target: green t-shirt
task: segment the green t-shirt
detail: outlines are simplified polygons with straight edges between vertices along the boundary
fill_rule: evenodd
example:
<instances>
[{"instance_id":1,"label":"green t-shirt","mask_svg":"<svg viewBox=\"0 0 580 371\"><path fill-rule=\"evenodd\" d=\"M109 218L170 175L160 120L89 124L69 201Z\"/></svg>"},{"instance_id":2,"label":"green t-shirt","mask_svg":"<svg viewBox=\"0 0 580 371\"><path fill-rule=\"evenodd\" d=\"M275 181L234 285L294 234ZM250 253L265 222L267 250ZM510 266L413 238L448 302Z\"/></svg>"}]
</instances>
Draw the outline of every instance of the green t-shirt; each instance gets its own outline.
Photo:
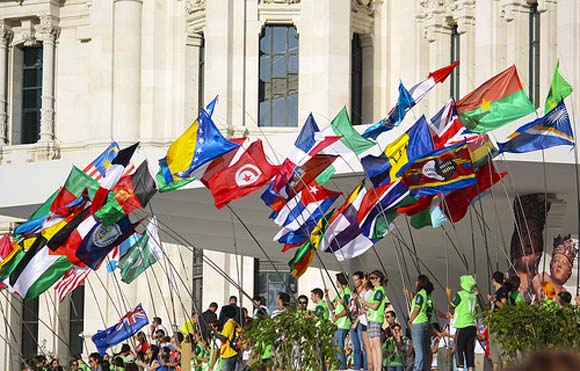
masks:
<instances>
[{"instance_id":1,"label":"green t-shirt","mask_svg":"<svg viewBox=\"0 0 580 371\"><path fill-rule=\"evenodd\" d=\"M428 322L429 320L427 313L428 305L428 296L425 290L421 289L415 296L413 299L411 308L412 312L415 308L420 308L417 317L413 320L412 324L420 324Z\"/></svg>"},{"instance_id":2,"label":"green t-shirt","mask_svg":"<svg viewBox=\"0 0 580 371\"><path fill-rule=\"evenodd\" d=\"M462 290L456 293L451 302L451 304L455 309L455 316L454 327L458 329L472 326L476 326L475 316L476 312L476 295Z\"/></svg>"},{"instance_id":3,"label":"green t-shirt","mask_svg":"<svg viewBox=\"0 0 580 371\"><path fill-rule=\"evenodd\" d=\"M214 354L217 354L216 362L214 366L213 370L217 371L221 371L222 369L222 360L220 354L220 349L217 344L215 339L214 337L211 341L210 351L210 355L209 355L206 369L209 369L210 362L212 361Z\"/></svg>"},{"instance_id":4,"label":"green t-shirt","mask_svg":"<svg viewBox=\"0 0 580 371\"><path fill-rule=\"evenodd\" d=\"M380 303L376 310L369 308L369 319L368 317L369 322L377 322L382 324L384 321L384 313L386 298L384 288L383 286L378 286L374 288L374 291L368 303Z\"/></svg>"},{"instance_id":5,"label":"green t-shirt","mask_svg":"<svg viewBox=\"0 0 580 371\"><path fill-rule=\"evenodd\" d=\"M321 300L316 306L315 308L315 312L314 312L316 316L321 317L327 320L329 319L329 311L326 303L325 300Z\"/></svg>"},{"instance_id":6,"label":"green t-shirt","mask_svg":"<svg viewBox=\"0 0 580 371\"><path fill-rule=\"evenodd\" d=\"M350 303L351 294L351 290L347 287L339 293L339 297L336 298L334 305L335 309L334 311L335 315L345 311L346 315L342 317L337 319L336 324L339 329L350 329L350 319L348 313L348 311L342 303L340 299L341 297L345 303Z\"/></svg>"},{"instance_id":7,"label":"green t-shirt","mask_svg":"<svg viewBox=\"0 0 580 371\"><path fill-rule=\"evenodd\" d=\"M511 293L508 299L509 304L513 305L524 302L524 298L522 293L518 290L514 291L516 292Z\"/></svg>"},{"instance_id":8,"label":"green t-shirt","mask_svg":"<svg viewBox=\"0 0 580 371\"><path fill-rule=\"evenodd\" d=\"M383 344L382 348L383 352L383 367L402 367L404 364L404 354L400 352L397 347L396 341L394 337L389 337ZM402 336L401 339L402 344L406 346L409 340L406 337Z\"/></svg>"}]
</instances>

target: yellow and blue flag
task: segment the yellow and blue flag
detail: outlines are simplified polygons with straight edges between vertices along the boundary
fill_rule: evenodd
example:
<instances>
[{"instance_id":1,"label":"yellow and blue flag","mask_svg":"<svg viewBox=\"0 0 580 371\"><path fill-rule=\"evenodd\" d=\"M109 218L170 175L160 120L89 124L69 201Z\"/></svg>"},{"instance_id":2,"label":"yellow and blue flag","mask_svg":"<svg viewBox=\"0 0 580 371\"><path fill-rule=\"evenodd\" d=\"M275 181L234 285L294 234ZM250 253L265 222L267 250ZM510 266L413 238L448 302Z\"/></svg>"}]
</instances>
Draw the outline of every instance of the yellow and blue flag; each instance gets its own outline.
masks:
<instances>
[{"instance_id":1,"label":"yellow and blue flag","mask_svg":"<svg viewBox=\"0 0 580 371\"><path fill-rule=\"evenodd\" d=\"M550 111L543 117L537 119L519 128L512 134L508 137L509 141L502 143L498 143L500 153L501 152L523 153L536 151L560 145L567 145L574 146L574 138L569 117L563 99L554 109Z\"/></svg>"},{"instance_id":2,"label":"yellow and blue flag","mask_svg":"<svg viewBox=\"0 0 580 371\"><path fill-rule=\"evenodd\" d=\"M399 178L397 174L402 167L408 163L413 161L421 156L434 150L433 143L426 118L423 114L412 127L385 148L384 152L379 156L370 155L362 158L361 162L365 172L375 187L390 183L395 181Z\"/></svg>"},{"instance_id":3,"label":"yellow and blue flag","mask_svg":"<svg viewBox=\"0 0 580 371\"><path fill-rule=\"evenodd\" d=\"M196 173L196 178L200 178L200 169L214 159L239 147L239 145L231 142L224 137L214 123L211 117L217 98L217 96L205 109L201 111L195 122L176 140L171 144L165 157L159 160L160 168L160 172L157 177L159 184L160 191L165 191L174 190L184 185L193 180L194 171L198 170Z\"/></svg>"}]
</instances>

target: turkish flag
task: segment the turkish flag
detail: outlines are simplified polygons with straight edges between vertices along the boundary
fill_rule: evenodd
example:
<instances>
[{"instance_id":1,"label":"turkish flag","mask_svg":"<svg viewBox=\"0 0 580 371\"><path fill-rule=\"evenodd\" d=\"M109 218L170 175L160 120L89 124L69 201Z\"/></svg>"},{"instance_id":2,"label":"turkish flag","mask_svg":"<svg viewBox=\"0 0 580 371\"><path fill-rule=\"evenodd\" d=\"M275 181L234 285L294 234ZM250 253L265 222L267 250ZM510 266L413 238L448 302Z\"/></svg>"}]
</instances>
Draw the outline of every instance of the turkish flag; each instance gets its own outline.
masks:
<instances>
[{"instance_id":1,"label":"turkish flag","mask_svg":"<svg viewBox=\"0 0 580 371\"><path fill-rule=\"evenodd\" d=\"M240 155L238 160L221 169L222 170L213 173L210 177L204 177L206 186L211 192L214 198L215 205L219 210L232 201L243 197L259 189L267 183L279 170L279 166L271 165L267 160L264 153L261 140L256 140Z\"/></svg>"}]
</instances>

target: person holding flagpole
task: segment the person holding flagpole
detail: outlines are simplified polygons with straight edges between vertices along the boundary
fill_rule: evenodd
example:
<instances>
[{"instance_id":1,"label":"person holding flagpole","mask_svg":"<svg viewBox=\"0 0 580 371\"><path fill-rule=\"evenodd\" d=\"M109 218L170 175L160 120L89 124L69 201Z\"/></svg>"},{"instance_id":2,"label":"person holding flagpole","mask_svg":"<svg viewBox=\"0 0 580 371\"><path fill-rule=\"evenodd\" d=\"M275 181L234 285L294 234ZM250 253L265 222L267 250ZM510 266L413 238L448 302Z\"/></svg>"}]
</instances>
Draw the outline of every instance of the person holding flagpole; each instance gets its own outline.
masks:
<instances>
[{"instance_id":1,"label":"person holding flagpole","mask_svg":"<svg viewBox=\"0 0 580 371\"><path fill-rule=\"evenodd\" d=\"M366 307L368 312L368 318L369 326L367 331L367 335L370 340L370 351L369 363L372 364L372 371L382 371L382 355L381 334L384 317L385 307L387 303L387 299L385 293L385 289L388 279L383 272L376 270L370 273L369 278L374 288L371 298L367 301L363 296L359 296L359 300L360 304Z\"/></svg>"}]
</instances>

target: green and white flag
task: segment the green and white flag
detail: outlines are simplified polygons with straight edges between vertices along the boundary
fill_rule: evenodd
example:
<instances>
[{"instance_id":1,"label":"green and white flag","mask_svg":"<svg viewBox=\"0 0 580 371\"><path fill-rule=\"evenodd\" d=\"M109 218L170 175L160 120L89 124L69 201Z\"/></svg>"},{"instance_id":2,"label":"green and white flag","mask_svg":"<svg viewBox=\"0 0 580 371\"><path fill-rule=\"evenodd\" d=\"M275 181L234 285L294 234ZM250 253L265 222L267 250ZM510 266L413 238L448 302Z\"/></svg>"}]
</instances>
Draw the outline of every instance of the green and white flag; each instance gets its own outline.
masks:
<instances>
[{"instance_id":1,"label":"green and white flag","mask_svg":"<svg viewBox=\"0 0 580 371\"><path fill-rule=\"evenodd\" d=\"M343 157L353 154L358 155L366 151L375 145L375 141L365 138L353 127L346 108L344 106L331 122L330 126L320 132L324 136L342 136L341 140L336 142L324 149L324 153L338 155L345 161ZM329 180L336 171L335 166L330 166L316 178L317 184L322 184Z\"/></svg>"},{"instance_id":2,"label":"green and white flag","mask_svg":"<svg viewBox=\"0 0 580 371\"><path fill-rule=\"evenodd\" d=\"M158 227L156 218L152 218L146 228L145 232L139 240L120 258L118 266L121 271L121 281L128 284L134 281L137 277L153 264L160 260L163 254L158 233Z\"/></svg>"}]
</instances>

